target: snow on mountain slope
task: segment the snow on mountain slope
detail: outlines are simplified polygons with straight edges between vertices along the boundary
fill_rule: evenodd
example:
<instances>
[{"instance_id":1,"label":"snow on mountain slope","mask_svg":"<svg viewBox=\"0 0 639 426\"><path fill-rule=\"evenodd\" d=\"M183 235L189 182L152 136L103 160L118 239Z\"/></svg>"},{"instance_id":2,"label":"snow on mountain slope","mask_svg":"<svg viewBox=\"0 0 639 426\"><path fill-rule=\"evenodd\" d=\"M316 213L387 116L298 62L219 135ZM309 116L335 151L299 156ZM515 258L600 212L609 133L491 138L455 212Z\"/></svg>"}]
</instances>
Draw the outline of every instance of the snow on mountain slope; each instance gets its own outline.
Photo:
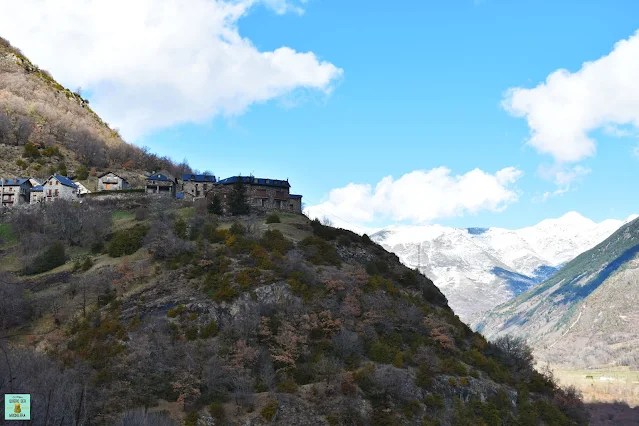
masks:
<instances>
[{"instance_id":1,"label":"snow on mountain slope","mask_svg":"<svg viewBox=\"0 0 639 426\"><path fill-rule=\"evenodd\" d=\"M499 228L452 228L439 225L415 226L391 226L371 235L372 239L397 255L403 263L412 268L417 268L432 279L447 297L450 305L464 321L471 321L478 313L491 309L544 280L558 270L560 266L604 240L625 223L637 216L632 216L627 221L611 220L596 223L575 212L570 212L557 219L547 219L533 226L517 230L510 230Z\"/></svg>"}]
</instances>

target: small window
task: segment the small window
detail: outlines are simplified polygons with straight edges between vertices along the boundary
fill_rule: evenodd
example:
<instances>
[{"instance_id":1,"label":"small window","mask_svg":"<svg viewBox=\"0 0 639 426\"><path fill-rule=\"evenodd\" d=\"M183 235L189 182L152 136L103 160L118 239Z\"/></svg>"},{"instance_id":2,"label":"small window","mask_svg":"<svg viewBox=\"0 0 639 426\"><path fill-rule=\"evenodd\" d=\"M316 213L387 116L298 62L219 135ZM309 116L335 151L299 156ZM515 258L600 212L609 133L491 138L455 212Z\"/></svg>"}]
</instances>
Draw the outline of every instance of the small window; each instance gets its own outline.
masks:
<instances>
[{"instance_id":1,"label":"small window","mask_svg":"<svg viewBox=\"0 0 639 426\"><path fill-rule=\"evenodd\" d=\"M59 190L57 189L55 189L55 191L54 195L57 196L59 195Z\"/></svg>"},{"instance_id":2,"label":"small window","mask_svg":"<svg viewBox=\"0 0 639 426\"><path fill-rule=\"evenodd\" d=\"M56 180L56 185L59 185L59 181Z\"/></svg>"}]
</instances>

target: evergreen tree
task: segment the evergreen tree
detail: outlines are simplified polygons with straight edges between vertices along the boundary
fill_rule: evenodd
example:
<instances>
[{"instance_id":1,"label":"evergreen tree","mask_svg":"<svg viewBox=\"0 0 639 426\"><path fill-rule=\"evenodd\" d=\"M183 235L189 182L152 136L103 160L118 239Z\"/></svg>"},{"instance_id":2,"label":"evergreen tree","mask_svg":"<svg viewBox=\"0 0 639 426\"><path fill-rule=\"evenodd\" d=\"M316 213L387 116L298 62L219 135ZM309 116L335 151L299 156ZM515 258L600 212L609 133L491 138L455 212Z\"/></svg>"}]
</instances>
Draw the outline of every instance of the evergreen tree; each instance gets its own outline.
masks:
<instances>
[{"instance_id":1,"label":"evergreen tree","mask_svg":"<svg viewBox=\"0 0 639 426\"><path fill-rule=\"evenodd\" d=\"M223 211L220 197L216 194L212 197L212 202L209 204L208 209L210 213L218 215L222 215Z\"/></svg>"},{"instance_id":2,"label":"evergreen tree","mask_svg":"<svg viewBox=\"0 0 639 426\"><path fill-rule=\"evenodd\" d=\"M245 184L239 179L233 186L231 193L229 195L229 205L230 211L232 215L237 215L248 214L250 210L250 207L247 201L247 196Z\"/></svg>"}]
</instances>

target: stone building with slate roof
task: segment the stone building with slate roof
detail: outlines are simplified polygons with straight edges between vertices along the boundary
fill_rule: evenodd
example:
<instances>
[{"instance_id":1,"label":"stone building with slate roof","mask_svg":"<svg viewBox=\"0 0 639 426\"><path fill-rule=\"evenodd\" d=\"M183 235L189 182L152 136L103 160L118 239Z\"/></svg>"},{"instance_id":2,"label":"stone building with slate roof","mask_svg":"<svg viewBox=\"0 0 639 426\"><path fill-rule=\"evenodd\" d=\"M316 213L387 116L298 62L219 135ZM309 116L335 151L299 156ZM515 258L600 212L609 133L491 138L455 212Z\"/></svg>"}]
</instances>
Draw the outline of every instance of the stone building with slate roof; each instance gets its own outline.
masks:
<instances>
[{"instance_id":1,"label":"stone building with slate roof","mask_svg":"<svg viewBox=\"0 0 639 426\"><path fill-rule=\"evenodd\" d=\"M42 200L47 202L56 201L61 199L70 200L78 200L78 188L74 182L69 178L59 175L52 175L42 184L43 190Z\"/></svg>"},{"instance_id":2,"label":"stone building with slate roof","mask_svg":"<svg viewBox=\"0 0 639 426\"><path fill-rule=\"evenodd\" d=\"M284 180L264 178L256 178L252 176L234 176L218 181L212 194L217 194L220 198L225 209L228 210L228 195L232 191L233 185L239 181L246 185L247 201L253 209L269 211L275 210L301 213L301 195L290 195L290 185L288 180Z\"/></svg>"},{"instance_id":3,"label":"stone building with slate roof","mask_svg":"<svg viewBox=\"0 0 639 426\"><path fill-rule=\"evenodd\" d=\"M146 189L145 193L149 194L166 195L174 197L176 196L178 181L175 177L166 171L160 171L146 178L145 183Z\"/></svg>"},{"instance_id":4,"label":"stone building with slate roof","mask_svg":"<svg viewBox=\"0 0 639 426\"><path fill-rule=\"evenodd\" d=\"M114 172L108 171L98 176L98 183L97 190L100 191L122 190L131 189L131 187L127 180L121 177Z\"/></svg>"},{"instance_id":5,"label":"stone building with slate roof","mask_svg":"<svg viewBox=\"0 0 639 426\"><path fill-rule=\"evenodd\" d=\"M207 193L211 191L215 186L216 182L216 178L214 175L204 174L184 174L180 183L178 193L181 193L183 199L193 201L205 198Z\"/></svg>"},{"instance_id":6,"label":"stone building with slate roof","mask_svg":"<svg viewBox=\"0 0 639 426\"><path fill-rule=\"evenodd\" d=\"M2 207L10 207L23 204L29 204L30 200L30 193L32 186L31 181L27 178L15 178L13 179L2 179L0 182L0 199Z\"/></svg>"},{"instance_id":7,"label":"stone building with slate roof","mask_svg":"<svg viewBox=\"0 0 639 426\"><path fill-rule=\"evenodd\" d=\"M36 204L44 201L43 197L44 193L44 190L43 185L39 185L32 187L30 193L30 204Z\"/></svg>"}]
</instances>

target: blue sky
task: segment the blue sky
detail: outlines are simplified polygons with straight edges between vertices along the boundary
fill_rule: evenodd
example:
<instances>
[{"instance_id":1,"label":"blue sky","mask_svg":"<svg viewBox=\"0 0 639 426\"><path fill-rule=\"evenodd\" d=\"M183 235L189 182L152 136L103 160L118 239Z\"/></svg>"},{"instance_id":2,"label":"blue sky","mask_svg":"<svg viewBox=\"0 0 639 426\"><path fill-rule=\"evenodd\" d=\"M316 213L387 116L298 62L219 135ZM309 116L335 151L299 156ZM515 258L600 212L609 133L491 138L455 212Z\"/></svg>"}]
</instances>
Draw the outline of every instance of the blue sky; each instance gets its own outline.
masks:
<instances>
[{"instance_id":1,"label":"blue sky","mask_svg":"<svg viewBox=\"0 0 639 426\"><path fill-rule=\"evenodd\" d=\"M510 111L502 105L509 88L533 89L559 68L577 74L585 61L595 61L613 52L618 41L630 39L638 28L639 4L633 1L458 0L389 2L316 0L295 4L276 0L248 6L230 27L258 52L273 52L283 46L314 54L312 66L315 77L264 74L266 80L279 81L276 92L257 95L230 106L223 100L199 110L197 92L208 89L206 78L195 86L193 96L172 101L161 96L164 84L149 95L107 73L93 80L84 76L92 69L69 71L61 64L48 64L45 49L38 50L36 37L16 31L6 37L43 65L67 85L87 87L97 110L114 126L120 126L132 142L179 160L186 157L193 168L211 170L220 177L249 172L261 177L289 178L294 193L301 193L313 213L371 228L397 223L438 223L458 227L477 226L521 227L574 210L594 220L626 217L638 211L639 160L634 153L638 141L633 123L637 116L623 112L637 104L614 101L624 93L639 93L638 87L615 75L617 68L638 69L629 59L639 43L632 38L626 53L619 51L619 60L603 62L588 77L559 79L548 90L524 91L515 97ZM127 113L126 103L110 103L109 87L128 86L131 104L136 96L149 96L154 102ZM187 84L202 74L191 70L173 75ZM376 196L375 185L389 175L395 183ZM358 184L341 193L343 197L362 197L353 205L331 190ZM224 76L223 85L238 84L233 67ZM476 168L487 181L474 186L469 181L477 182L469 173ZM597 146L594 153L580 135L582 129ZM412 188L417 201L404 204L406 191ZM526 144L534 126L540 137L531 144ZM414 188L400 179L404 175L416 177ZM187 46L196 58L203 45ZM433 174L429 172L442 166L449 171ZM556 147L575 136L565 149ZM140 129L135 129L134 122L149 123ZM468 204L469 193L479 199ZM494 178L500 170L509 168L507 173ZM221 84L215 74L210 84ZM163 51L181 46L160 46ZM259 80L260 73L245 78ZM154 121L148 115L167 119Z\"/></svg>"}]
</instances>

